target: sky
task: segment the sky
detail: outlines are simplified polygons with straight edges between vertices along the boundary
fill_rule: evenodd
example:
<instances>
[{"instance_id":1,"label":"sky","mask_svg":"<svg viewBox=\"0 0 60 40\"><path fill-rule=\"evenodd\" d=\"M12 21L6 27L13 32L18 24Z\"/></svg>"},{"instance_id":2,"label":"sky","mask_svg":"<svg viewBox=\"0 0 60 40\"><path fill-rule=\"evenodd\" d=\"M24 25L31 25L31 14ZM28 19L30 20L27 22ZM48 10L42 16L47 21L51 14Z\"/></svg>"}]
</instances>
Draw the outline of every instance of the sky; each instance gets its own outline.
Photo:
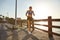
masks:
<instances>
[{"instance_id":1,"label":"sky","mask_svg":"<svg viewBox=\"0 0 60 40\"><path fill-rule=\"evenodd\" d=\"M32 7L33 12L34 10L35 16L33 16L34 19L38 19L47 18L48 16L52 16L52 18L60 18L60 0L17 0L17 17L18 17L22 19L26 19L26 18L25 14L29 7L29 6L33 6ZM0 15L2 15L10 17L15 18L15 0L0 0Z\"/></svg>"}]
</instances>

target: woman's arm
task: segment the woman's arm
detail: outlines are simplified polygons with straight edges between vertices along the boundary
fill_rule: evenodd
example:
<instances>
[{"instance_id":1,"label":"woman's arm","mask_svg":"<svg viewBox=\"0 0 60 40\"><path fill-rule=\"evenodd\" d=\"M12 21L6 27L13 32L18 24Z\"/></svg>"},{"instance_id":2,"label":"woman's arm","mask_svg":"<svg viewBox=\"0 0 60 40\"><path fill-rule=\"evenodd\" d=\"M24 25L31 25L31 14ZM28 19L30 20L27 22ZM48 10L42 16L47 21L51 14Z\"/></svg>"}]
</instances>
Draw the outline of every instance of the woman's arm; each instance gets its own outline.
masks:
<instances>
[{"instance_id":1,"label":"woman's arm","mask_svg":"<svg viewBox=\"0 0 60 40\"><path fill-rule=\"evenodd\" d=\"M28 12L28 10L26 13L26 17Z\"/></svg>"},{"instance_id":2,"label":"woman's arm","mask_svg":"<svg viewBox=\"0 0 60 40\"><path fill-rule=\"evenodd\" d=\"M34 17L35 15L33 10L33 12Z\"/></svg>"}]
</instances>

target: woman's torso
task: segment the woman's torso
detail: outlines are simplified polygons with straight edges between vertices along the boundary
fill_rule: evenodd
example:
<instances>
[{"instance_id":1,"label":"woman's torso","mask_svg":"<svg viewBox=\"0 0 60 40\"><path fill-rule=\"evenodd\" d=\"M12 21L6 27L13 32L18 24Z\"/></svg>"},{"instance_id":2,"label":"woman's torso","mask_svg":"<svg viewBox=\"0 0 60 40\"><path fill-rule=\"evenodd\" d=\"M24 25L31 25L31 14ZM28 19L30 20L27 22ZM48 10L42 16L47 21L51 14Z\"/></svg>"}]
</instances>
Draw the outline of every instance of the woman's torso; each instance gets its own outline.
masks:
<instances>
[{"instance_id":1,"label":"woman's torso","mask_svg":"<svg viewBox=\"0 0 60 40\"><path fill-rule=\"evenodd\" d=\"M34 12L29 10L28 13L28 17L32 17L32 13Z\"/></svg>"}]
</instances>

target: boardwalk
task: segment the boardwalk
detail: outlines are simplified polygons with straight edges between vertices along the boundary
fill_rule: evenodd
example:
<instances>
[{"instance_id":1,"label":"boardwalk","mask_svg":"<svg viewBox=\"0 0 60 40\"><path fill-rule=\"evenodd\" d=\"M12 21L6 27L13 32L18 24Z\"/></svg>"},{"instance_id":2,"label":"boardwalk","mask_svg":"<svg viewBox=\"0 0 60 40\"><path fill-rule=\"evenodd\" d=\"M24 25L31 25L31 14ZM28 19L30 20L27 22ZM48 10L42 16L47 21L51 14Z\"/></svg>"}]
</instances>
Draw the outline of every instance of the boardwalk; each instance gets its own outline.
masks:
<instances>
[{"instance_id":1,"label":"boardwalk","mask_svg":"<svg viewBox=\"0 0 60 40\"><path fill-rule=\"evenodd\" d=\"M56 40L60 40L60 36L53 35L53 38L51 38L53 39L49 38L48 33L44 32L40 30L35 29L32 33L33 34L28 34L26 27L22 27L15 30L6 29L8 28L6 27L5 26L0 24L0 40ZM10 25L9 25L10 27L12 26Z\"/></svg>"}]
</instances>

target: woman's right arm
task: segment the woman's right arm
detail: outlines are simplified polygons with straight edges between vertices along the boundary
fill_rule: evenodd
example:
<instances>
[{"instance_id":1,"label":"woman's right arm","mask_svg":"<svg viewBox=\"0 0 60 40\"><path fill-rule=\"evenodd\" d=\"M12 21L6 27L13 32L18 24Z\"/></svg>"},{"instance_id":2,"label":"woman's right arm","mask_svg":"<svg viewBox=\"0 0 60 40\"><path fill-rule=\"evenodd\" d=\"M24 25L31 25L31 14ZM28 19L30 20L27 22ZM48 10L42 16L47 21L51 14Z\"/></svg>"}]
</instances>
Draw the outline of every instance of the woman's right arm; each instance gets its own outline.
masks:
<instances>
[{"instance_id":1,"label":"woman's right arm","mask_svg":"<svg viewBox=\"0 0 60 40\"><path fill-rule=\"evenodd\" d=\"M26 17L28 12L28 10L26 13Z\"/></svg>"}]
</instances>

